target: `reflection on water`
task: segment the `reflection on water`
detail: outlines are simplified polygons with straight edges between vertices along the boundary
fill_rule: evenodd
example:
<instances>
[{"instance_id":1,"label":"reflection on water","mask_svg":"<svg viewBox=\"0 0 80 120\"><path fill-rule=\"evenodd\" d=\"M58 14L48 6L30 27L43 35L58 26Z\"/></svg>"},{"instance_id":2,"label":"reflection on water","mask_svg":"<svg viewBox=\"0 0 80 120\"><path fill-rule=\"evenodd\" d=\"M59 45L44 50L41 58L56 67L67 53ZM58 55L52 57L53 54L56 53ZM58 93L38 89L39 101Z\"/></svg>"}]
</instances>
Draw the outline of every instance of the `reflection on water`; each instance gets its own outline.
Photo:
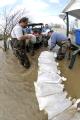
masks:
<instances>
[{"instance_id":1,"label":"reflection on water","mask_svg":"<svg viewBox=\"0 0 80 120\"><path fill-rule=\"evenodd\" d=\"M68 68L70 61L69 60L65 60L62 62L61 60L60 64L60 68L64 76L67 77L68 80L65 82L65 86L67 91L68 91L69 95L71 95L71 96L76 98L80 98L80 55L77 55L77 57L73 67L71 70Z\"/></svg>"},{"instance_id":2,"label":"reflection on water","mask_svg":"<svg viewBox=\"0 0 80 120\"><path fill-rule=\"evenodd\" d=\"M32 67L28 70L21 66L18 61L16 57L13 55L11 51L8 51L6 54L1 48L0 51L0 120L42 120L44 118L44 114L38 110L38 104L35 96L34 85L35 84L33 84L37 77L37 65L35 65L37 61L37 57L35 58L36 57L30 58L33 60L32 65Z\"/></svg>"}]
</instances>

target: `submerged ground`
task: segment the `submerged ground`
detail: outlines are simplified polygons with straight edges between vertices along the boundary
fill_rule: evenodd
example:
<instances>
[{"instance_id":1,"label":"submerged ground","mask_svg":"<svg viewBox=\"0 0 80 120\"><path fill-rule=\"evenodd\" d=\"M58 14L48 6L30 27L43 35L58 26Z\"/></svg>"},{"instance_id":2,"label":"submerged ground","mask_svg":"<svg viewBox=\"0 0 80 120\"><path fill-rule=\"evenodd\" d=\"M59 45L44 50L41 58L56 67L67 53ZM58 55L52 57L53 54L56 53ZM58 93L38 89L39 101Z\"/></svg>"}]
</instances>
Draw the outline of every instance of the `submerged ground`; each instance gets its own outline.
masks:
<instances>
[{"instance_id":1,"label":"submerged ground","mask_svg":"<svg viewBox=\"0 0 80 120\"><path fill-rule=\"evenodd\" d=\"M44 112L40 112L38 107L38 103L35 94L34 85L34 81L38 80L37 79L37 75L38 67L37 62L38 64L38 57L42 51L46 50L47 49L40 48L40 49L36 51L35 56L31 56L29 55L30 60L32 65L31 64L31 68L27 70L28 69L23 68L19 63L16 57L13 55L11 50L9 50L5 53L1 48L0 51L0 120L47 120L47 116L44 115ZM77 59L72 70L71 71L68 67L70 61L69 61L66 59L60 62L60 69L62 73L63 76L68 78L68 79L65 83L66 90L68 91L69 95L71 95L73 97L79 98L80 96L80 61L80 57L78 54Z\"/></svg>"},{"instance_id":2,"label":"submerged ground","mask_svg":"<svg viewBox=\"0 0 80 120\"><path fill-rule=\"evenodd\" d=\"M19 63L17 59L12 53L11 51L7 51L7 53L5 53L1 48L0 51L0 120L45 120L44 112L40 112L38 106L37 100L35 94L34 85L34 81L36 81L37 77L37 58L40 52L40 50L36 56L32 57L30 55L31 59L30 58L31 62L32 65L30 69L28 70L22 67Z\"/></svg>"}]
</instances>

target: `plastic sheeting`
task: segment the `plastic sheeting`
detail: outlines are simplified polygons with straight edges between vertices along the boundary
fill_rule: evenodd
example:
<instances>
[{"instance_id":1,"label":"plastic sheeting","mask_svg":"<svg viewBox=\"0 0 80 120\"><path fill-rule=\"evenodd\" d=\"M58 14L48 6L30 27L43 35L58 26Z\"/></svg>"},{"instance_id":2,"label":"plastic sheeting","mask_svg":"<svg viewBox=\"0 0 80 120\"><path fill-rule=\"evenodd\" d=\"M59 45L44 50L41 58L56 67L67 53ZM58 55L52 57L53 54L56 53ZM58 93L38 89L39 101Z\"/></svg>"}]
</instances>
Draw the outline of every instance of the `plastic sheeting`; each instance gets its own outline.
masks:
<instances>
[{"instance_id":1,"label":"plastic sheeting","mask_svg":"<svg viewBox=\"0 0 80 120\"><path fill-rule=\"evenodd\" d=\"M66 116L68 116L68 118L71 118L72 115L71 115L69 110L68 110L72 105L72 101L68 98L67 97L67 93L64 89L64 84L63 86L62 81L66 81L68 79L64 78L66 77L60 76L60 70L58 70L58 63L56 63L55 58L56 58L56 54L52 52L45 51L41 53L38 59L38 64L39 68L38 73L37 81L35 82L34 83L36 95L39 105L39 109L41 110L45 110L48 114L48 120L75 120L73 119L67 119ZM64 115L62 114L63 112L64 114ZM77 120L79 119L74 119ZM68 114L69 112L69 116ZM67 110L69 111L66 111ZM63 117L64 116L66 117Z\"/></svg>"}]
</instances>

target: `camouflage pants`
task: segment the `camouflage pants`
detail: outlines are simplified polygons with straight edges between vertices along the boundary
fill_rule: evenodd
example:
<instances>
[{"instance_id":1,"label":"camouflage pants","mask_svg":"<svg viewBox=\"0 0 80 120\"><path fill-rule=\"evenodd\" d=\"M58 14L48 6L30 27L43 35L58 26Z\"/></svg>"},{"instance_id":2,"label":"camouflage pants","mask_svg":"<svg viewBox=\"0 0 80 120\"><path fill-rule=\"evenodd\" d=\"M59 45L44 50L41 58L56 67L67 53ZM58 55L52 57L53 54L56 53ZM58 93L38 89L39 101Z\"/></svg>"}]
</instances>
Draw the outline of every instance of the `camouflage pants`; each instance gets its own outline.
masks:
<instances>
[{"instance_id":1,"label":"camouflage pants","mask_svg":"<svg viewBox=\"0 0 80 120\"><path fill-rule=\"evenodd\" d=\"M58 60L62 60L65 56L67 51L70 47L70 42L68 40L67 42L63 42L60 46L59 44L60 47L57 54L57 58Z\"/></svg>"},{"instance_id":2,"label":"camouflage pants","mask_svg":"<svg viewBox=\"0 0 80 120\"><path fill-rule=\"evenodd\" d=\"M29 68L30 66L30 62L28 57L26 53L25 45L25 41L20 41L14 38L11 40L11 45L13 52L17 58L18 58L20 62L24 67Z\"/></svg>"}]
</instances>

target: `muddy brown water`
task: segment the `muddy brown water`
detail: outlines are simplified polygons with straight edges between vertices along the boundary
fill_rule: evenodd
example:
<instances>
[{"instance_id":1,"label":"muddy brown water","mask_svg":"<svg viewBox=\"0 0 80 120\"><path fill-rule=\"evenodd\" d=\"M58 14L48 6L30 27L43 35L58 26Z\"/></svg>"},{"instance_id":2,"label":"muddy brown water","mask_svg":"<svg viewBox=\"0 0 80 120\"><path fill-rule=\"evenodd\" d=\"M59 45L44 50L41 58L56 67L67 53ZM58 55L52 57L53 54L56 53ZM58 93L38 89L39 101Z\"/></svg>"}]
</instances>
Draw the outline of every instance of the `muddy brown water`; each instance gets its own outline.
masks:
<instances>
[{"instance_id":1,"label":"muddy brown water","mask_svg":"<svg viewBox=\"0 0 80 120\"><path fill-rule=\"evenodd\" d=\"M68 93L69 93L69 97L70 96L73 98L80 98L80 55L77 55L75 62L72 69L69 69L68 67L70 63L70 61L66 59L62 61L58 62L60 63L60 69L63 76L67 78L67 81L65 83L65 87Z\"/></svg>"},{"instance_id":2,"label":"muddy brown water","mask_svg":"<svg viewBox=\"0 0 80 120\"><path fill-rule=\"evenodd\" d=\"M5 53L1 48L0 50L0 120L47 120L47 115L45 115L43 111L41 112L39 111L38 104L35 94L34 83L37 79L37 74L38 68L37 64L38 56L40 55L41 51L44 51L44 49L37 50L36 55L32 57L32 56L29 55L29 56L31 63L32 64L30 69L28 69L28 70L22 67L16 57L13 55L11 50L9 50ZM66 90L68 91L69 95L71 95L73 97L79 98L80 96L80 60L80 56L78 56L74 66L72 70L68 69L69 60L64 60L60 62L60 68L63 76L68 78L68 79L65 83Z\"/></svg>"},{"instance_id":3,"label":"muddy brown water","mask_svg":"<svg viewBox=\"0 0 80 120\"><path fill-rule=\"evenodd\" d=\"M0 51L0 120L47 120L47 115L45 115L43 111L41 112L39 111L38 104L35 94L34 83L37 79L37 59L41 51L38 52L38 55L36 52L36 56L32 57L31 58L30 60L32 65L30 69L28 69L28 70L22 67L17 59L12 53L11 51L7 51L7 53L5 53L1 48Z\"/></svg>"}]
</instances>

